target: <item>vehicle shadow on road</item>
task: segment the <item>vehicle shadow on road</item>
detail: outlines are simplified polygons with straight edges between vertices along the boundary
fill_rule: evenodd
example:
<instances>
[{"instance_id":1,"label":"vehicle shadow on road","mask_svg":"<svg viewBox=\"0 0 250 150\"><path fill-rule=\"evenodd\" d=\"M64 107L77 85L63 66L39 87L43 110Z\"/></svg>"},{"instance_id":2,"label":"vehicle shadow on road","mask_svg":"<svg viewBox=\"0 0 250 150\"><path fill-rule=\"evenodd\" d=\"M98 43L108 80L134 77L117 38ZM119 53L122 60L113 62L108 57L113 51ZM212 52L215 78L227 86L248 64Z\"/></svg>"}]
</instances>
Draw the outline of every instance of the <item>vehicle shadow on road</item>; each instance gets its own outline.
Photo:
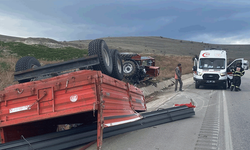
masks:
<instances>
[{"instance_id":1,"label":"vehicle shadow on road","mask_svg":"<svg viewBox=\"0 0 250 150\"><path fill-rule=\"evenodd\" d=\"M214 85L203 85L199 87L199 89L204 90L209 90L207 89L212 90L228 90L228 87L227 89L223 89L222 87Z\"/></svg>"}]
</instances>

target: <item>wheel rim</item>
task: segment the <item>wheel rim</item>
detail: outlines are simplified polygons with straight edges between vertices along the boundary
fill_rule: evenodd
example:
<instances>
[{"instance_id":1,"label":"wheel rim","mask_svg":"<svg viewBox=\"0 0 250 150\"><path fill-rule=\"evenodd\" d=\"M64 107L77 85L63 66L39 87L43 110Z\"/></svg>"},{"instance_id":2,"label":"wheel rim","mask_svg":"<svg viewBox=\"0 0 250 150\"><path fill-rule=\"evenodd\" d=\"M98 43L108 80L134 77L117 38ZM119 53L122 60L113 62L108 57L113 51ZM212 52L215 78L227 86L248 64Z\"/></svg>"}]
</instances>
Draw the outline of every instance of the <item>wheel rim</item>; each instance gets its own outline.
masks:
<instances>
[{"instance_id":1,"label":"wheel rim","mask_svg":"<svg viewBox=\"0 0 250 150\"><path fill-rule=\"evenodd\" d=\"M134 67L130 64L125 64L127 65L124 65L123 69L125 74L126 72L127 74L131 72L133 68Z\"/></svg>"},{"instance_id":2,"label":"wheel rim","mask_svg":"<svg viewBox=\"0 0 250 150\"><path fill-rule=\"evenodd\" d=\"M31 67L31 69L37 68L39 66L32 64Z\"/></svg>"},{"instance_id":3,"label":"wheel rim","mask_svg":"<svg viewBox=\"0 0 250 150\"><path fill-rule=\"evenodd\" d=\"M105 50L104 43L102 43L103 48L102 53L102 58L103 56L105 63L106 61L107 66L110 66L110 62L108 52L106 48Z\"/></svg>"}]
</instances>

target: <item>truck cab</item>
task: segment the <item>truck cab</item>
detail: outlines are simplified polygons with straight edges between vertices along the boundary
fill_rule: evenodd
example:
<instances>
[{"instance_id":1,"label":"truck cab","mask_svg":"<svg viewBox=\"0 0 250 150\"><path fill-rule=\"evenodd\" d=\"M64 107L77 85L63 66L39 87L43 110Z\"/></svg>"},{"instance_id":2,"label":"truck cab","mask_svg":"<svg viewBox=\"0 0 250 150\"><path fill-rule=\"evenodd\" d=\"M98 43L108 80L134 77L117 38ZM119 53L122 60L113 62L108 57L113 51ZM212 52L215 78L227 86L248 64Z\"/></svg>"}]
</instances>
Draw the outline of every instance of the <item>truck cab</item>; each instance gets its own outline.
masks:
<instances>
[{"instance_id":1,"label":"truck cab","mask_svg":"<svg viewBox=\"0 0 250 150\"><path fill-rule=\"evenodd\" d=\"M201 50L200 54L198 59L195 58L194 61L194 65L193 69L194 73L193 79L195 80L195 88L197 88L198 89L200 85L213 85L222 86L223 89L226 89L227 85L227 55L225 50L218 50L214 49L212 50Z\"/></svg>"}]
</instances>

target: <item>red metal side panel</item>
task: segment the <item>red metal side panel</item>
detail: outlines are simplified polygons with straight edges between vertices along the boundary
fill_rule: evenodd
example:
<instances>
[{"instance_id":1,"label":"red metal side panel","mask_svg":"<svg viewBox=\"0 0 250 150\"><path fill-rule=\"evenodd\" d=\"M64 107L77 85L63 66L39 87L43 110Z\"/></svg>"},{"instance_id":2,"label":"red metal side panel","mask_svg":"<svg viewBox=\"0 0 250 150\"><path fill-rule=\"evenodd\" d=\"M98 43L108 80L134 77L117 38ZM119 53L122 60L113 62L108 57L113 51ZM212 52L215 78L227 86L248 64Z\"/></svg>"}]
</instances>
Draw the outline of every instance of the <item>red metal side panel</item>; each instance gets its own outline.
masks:
<instances>
[{"instance_id":1,"label":"red metal side panel","mask_svg":"<svg viewBox=\"0 0 250 150\"><path fill-rule=\"evenodd\" d=\"M47 79L20 84L14 85L7 88L3 91L0 91L0 127L2 127L35 121L37 121L79 113L83 112L92 111L98 108L94 106L97 104L96 83L95 79L98 78L98 72L96 71L83 70L83 71L74 72L66 74L60 76Z\"/></svg>"},{"instance_id":2,"label":"red metal side panel","mask_svg":"<svg viewBox=\"0 0 250 150\"><path fill-rule=\"evenodd\" d=\"M129 91L131 96L132 104L134 110L139 111L144 111L148 108L146 108L146 103L145 98L142 91L138 88L134 87L133 85L129 85L130 87L129 86L130 91Z\"/></svg>"},{"instance_id":3,"label":"red metal side panel","mask_svg":"<svg viewBox=\"0 0 250 150\"><path fill-rule=\"evenodd\" d=\"M103 75L101 86L102 95L101 93L101 99L103 102L103 108L104 126L107 127L126 123L135 121L139 119L141 119L141 117L138 113L134 111L131 101L132 99L130 95L130 85L125 83L125 82ZM136 95L136 92L139 96L141 94L142 98L143 96L142 92L139 94L137 93L142 91L136 91L134 88L133 95ZM142 107L136 107L142 110L146 110L146 109L145 105L139 105Z\"/></svg>"}]
</instances>

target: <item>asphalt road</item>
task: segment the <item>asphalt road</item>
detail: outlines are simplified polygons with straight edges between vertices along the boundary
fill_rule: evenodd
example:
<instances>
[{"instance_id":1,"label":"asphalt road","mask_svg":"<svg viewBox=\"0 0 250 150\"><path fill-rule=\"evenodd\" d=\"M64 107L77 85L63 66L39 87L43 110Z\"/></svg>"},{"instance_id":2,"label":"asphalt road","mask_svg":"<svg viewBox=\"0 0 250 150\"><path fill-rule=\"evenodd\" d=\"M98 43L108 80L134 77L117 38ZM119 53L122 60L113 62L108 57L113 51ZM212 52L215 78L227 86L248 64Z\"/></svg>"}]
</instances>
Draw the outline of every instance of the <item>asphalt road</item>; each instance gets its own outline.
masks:
<instances>
[{"instance_id":1,"label":"asphalt road","mask_svg":"<svg viewBox=\"0 0 250 150\"><path fill-rule=\"evenodd\" d=\"M231 131L233 149L236 150L249 150L250 148L250 114L250 70L247 70L245 76L242 77L242 83L241 87L242 91L238 92L236 92L226 91L225 94L227 102L229 118Z\"/></svg>"},{"instance_id":2,"label":"asphalt road","mask_svg":"<svg viewBox=\"0 0 250 150\"><path fill-rule=\"evenodd\" d=\"M250 72L248 69L245 75L242 79L242 83L241 87L242 91L238 92L230 91L229 89L225 90L212 86L201 87L200 89L195 89L194 82L192 78L184 80L184 92L174 92L173 86L154 96L156 100L147 104L149 112L161 108L167 108L171 107L175 104L189 103L191 98L195 102L196 106L195 111L195 116L185 119L152 127L127 133L104 139L103 143L102 150L205 150L217 150L249 150L250 144L249 140L250 138L250 108ZM96 150L96 144L94 144L86 150Z\"/></svg>"}]
</instances>

